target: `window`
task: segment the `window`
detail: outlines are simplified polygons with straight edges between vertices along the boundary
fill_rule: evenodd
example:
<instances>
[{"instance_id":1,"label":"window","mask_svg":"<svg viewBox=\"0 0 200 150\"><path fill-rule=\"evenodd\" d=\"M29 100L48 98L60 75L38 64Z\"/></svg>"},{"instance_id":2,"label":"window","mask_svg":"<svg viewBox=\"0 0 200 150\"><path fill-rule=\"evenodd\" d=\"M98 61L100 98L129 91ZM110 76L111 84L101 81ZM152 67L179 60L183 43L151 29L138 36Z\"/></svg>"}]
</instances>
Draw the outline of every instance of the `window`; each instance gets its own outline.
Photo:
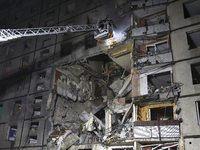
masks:
<instances>
[{"instance_id":1,"label":"window","mask_svg":"<svg viewBox=\"0 0 200 150\"><path fill-rule=\"evenodd\" d=\"M8 140L11 141L15 141L16 140L17 126L17 125L13 126L10 126L10 128Z\"/></svg>"},{"instance_id":2,"label":"window","mask_svg":"<svg viewBox=\"0 0 200 150\"><path fill-rule=\"evenodd\" d=\"M25 80L24 79L20 79L17 83L17 91L21 91L24 90L24 84Z\"/></svg>"},{"instance_id":3,"label":"window","mask_svg":"<svg viewBox=\"0 0 200 150\"><path fill-rule=\"evenodd\" d=\"M150 120L159 120L157 119L162 120L173 120L174 116L173 118L173 106L167 106L165 107L151 108L149 112L150 114L149 113Z\"/></svg>"},{"instance_id":4,"label":"window","mask_svg":"<svg viewBox=\"0 0 200 150\"><path fill-rule=\"evenodd\" d=\"M36 144L37 142L37 136L30 136L29 139L29 144Z\"/></svg>"},{"instance_id":5,"label":"window","mask_svg":"<svg viewBox=\"0 0 200 150\"><path fill-rule=\"evenodd\" d=\"M48 21L45 23L45 26L49 26L53 25L54 22L53 19Z\"/></svg>"},{"instance_id":6,"label":"window","mask_svg":"<svg viewBox=\"0 0 200 150\"><path fill-rule=\"evenodd\" d=\"M148 56L156 55L155 54L155 47L153 46L147 46L147 52Z\"/></svg>"},{"instance_id":7,"label":"window","mask_svg":"<svg viewBox=\"0 0 200 150\"><path fill-rule=\"evenodd\" d=\"M46 15L46 17L49 17L54 15L54 11L50 11L52 12L48 12Z\"/></svg>"},{"instance_id":8,"label":"window","mask_svg":"<svg viewBox=\"0 0 200 150\"><path fill-rule=\"evenodd\" d=\"M188 49L192 49L200 47L200 31L195 31L197 32L187 33L188 46Z\"/></svg>"},{"instance_id":9,"label":"window","mask_svg":"<svg viewBox=\"0 0 200 150\"><path fill-rule=\"evenodd\" d=\"M30 39L26 40L24 43L23 41L24 46L24 50L25 50L31 47L31 43L32 39Z\"/></svg>"},{"instance_id":10,"label":"window","mask_svg":"<svg viewBox=\"0 0 200 150\"><path fill-rule=\"evenodd\" d=\"M19 102L15 102L14 107L13 115L16 115L20 113L21 107L21 101L17 101Z\"/></svg>"},{"instance_id":11,"label":"window","mask_svg":"<svg viewBox=\"0 0 200 150\"><path fill-rule=\"evenodd\" d=\"M41 83L37 85L37 91L44 90L44 83Z\"/></svg>"},{"instance_id":12,"label":"window","mask_svg":"<svg viewBox=\"0 0 200 150\"><path fill-rule=\"evenodd\" d=\"M28 28L33 28L35 23L35 21L30 21L28 25Z\"/></svg>"},{"instance_id":13,"label":"window","mask_svg":"<svg viewBox=\"0 0 200 150\"><path fill-rule=\"evenodd\" d=\"M47 46L51 44L51 39L50 38L45 40L44 40L42 44L42 46Z\"/></svg>"},{"instance_id":14,"label":"window","mask_svg":"<svg viewBox=\"0 0 200 150\"><path fill-rule=\"evenodd\" d=\"M200 84L200 63L195 63L197 64L191 64L191 66L192 78L193 84Z\"/></svg>"},{"instance_id":15,"label":"window","mask_svg":"<svg viewBox=\"0 0 200 150\"><path fill-rule=\"evenodd\" d=\"M40 113L41 109L42 108L34 108L33 111L33 116L39 116L41 112Z\"/></svg>"},{"instance_id":16,"label":"window","mask_svg":"<svg viewBox=\"0 0 200 150\"><path fill-rule=\"evenodd\" d=\"M32 131L34 132L38 130L39 122L31 122L31 128L30 126L31 130Z\"/></svg>"},{"instance_id":17,"label":"window","mask_svg":"<svg viewBox=\"0 0 200 150\"><path fill-rule=\"evenodd\" d=\"M44 79L46 76L46 72L43 72L39 74L39 79Z\"/></svg>"},{"instance_id":18,"label":"window","mask_svg":"<svg viewBox=\"0 0 200 150\"><path fill-rule=\"evenodd\" d=\"M197 113L198 124L200 125L200 101L196 101L196 105Z\"/></svg>"},{"instance_id":19,"label":"window","mask_svg":"<svg viewBox=\"0 0 200 150\"><path fill-rule=\"evenodd\" d=\"M0 105L0 117L1 117L3 105Z\"/></svg>"},{"instance_id":20,"label":"window","mask_svg":"<svg viewBox=\"0 0 200 150\"><path fill-rule=\"evenodd\" d=\"M35 103L41 103L42 101L42 96L37 96L39 97L35 97Z\"/></svg>"},{"instance_id":21,"label":"window","mask_svg":"<svg viewBox=\"0 0 200 150\"><path fill-rule=\"evenodd\" d=\"M23 57L21 60L21 69L24 69L28 67L29 59L28 55L27 57Z\"/></svg>"},{"instance_id":22,"label":"window","mask_svg":"<svg viewBox=\"0 0 200 150\"><path fill-rule=\"evenodd\" d=\"M16 46L12 45L8 47L6 54L6 56L10 56L14 54L14 51L15 47Z\"/></svg>"},{"instance_id":23,"label":"window","mask_svg":"<svg viewBox=\"0 0 200 150\"><path fill-rule=\"evenodd\" d=\"M164 14L157 14L155 15L154 15L145 19L145 22L147 26L150 26L151 25L164 23L166 19L166 15Z\"/></svg>"},{"instance_id":24,"label":"window","mask_svg":"<svg viewBox=\"0 0 200 150\"><path fill-rule=\"evenodd\" d=\"M11 70L11 62L10 62L6 64L5 65L4 73L2 74L9 74Z\"/></svg>"},{"instance_id":25,"label":"window","mask_svg":"<svg viewBox=\"0 0 200 150\"><path fill-rule=\"evenodd\" d=\"M66 14L69 13L71 13L75 11L75 3L74 3L67 5L66 12Z\"/></svg>"},{"instance_id":26,"label":"window","mask_svg":"<svg viewBox=\"0 0 200 150\"><path fill-rule=\"evenodd\" d=\"M47 49L45 50L43 50L40 55L42 56L40 57L45 57L49 55L49 50Z\"/></svg>"},{"instance_id":27,"label":"window","mask_svg":"<svg viewBox=\"0 0 200 150\"><path fill-rule=\"evenodd\" d=\"M38 67L41 68L45 68L47 65L48 61L39 61L38 63Z\"/></svg>"},{"instance_id":28,"label":"window","mask_svg":"<svg viewBox=\"0 0 200 150\"><path fill-rule=\"evenodd\" d=\"M167 41L164 42L156 44L156 53L159 54L168 52L168 45Z\"/></svg>"},{"instance_id":29,"label":"window","mask_svg":"<svg viewBox=\"0 0 200 150\"><path fill-rule=\"evenodd\" d=\"M200 9L199 8L200 4L200 0L191 0L193 1L190 0L190 2L184 3L183 6L184 14L184 18L188 18L193 16L198 15L200 14Z\"/></svg>"},{"instance_id":30,"label":"window","mask_svg":"<svg viewBox=\"0 0 200 150\"><path fill-rule=\"evenodd\" d=\"M55 1L48 3L48 8L50 8L54 6L55 5Z\"/></svg>"}]
</instances>

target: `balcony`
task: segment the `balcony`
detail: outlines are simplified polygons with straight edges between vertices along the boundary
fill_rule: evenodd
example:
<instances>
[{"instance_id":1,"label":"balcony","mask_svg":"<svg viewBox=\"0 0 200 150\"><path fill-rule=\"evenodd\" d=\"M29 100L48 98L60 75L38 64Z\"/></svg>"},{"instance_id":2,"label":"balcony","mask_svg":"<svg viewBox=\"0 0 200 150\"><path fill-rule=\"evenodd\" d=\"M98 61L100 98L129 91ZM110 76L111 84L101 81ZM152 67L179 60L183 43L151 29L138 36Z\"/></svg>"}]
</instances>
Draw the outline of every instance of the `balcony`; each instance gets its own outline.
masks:
<instances>
[{"instance_id":1,"label":"balcony","mask_svg":"<svg viewBox=\"0 0 200 150\"><path fill-rule=\"evenodd\" d=\"M156 120L157 121L138 121L134 122L134 138L139 139L144 139L142 140L148 139L148 140L152 139L162 141L176 141L180 136L180 128L179 121L177 120L164 120L160 121Z\"/></svg>"}]
</instances>

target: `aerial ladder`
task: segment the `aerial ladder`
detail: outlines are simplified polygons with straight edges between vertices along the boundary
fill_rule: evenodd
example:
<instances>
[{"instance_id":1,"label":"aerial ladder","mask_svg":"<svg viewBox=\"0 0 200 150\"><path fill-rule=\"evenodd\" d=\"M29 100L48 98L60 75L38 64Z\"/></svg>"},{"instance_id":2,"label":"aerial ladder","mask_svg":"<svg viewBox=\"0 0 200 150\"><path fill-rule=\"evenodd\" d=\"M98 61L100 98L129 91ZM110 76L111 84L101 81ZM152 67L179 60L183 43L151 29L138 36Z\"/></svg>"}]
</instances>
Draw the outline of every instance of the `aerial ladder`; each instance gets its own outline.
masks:
<instances>
[{"instance_id":1,"label":"aerial ladder","mask_svg":"<svg viewBox=\"0 0 200 150\"><path fill-rule=\"evenodd\" d=\"M113 37L113 24L112 20L104 19L104 20L102 19L98 24L84 25L76 25L64 26L46 27L32 28L14 29L0 29L0 42L4 42L6 41L24 37L28 37L45 35L62 34L66 33L66 34L70 33L85 32L94 31L94 39L99 40L97 41L102 41Z\"/></svg>"}]
</instances>

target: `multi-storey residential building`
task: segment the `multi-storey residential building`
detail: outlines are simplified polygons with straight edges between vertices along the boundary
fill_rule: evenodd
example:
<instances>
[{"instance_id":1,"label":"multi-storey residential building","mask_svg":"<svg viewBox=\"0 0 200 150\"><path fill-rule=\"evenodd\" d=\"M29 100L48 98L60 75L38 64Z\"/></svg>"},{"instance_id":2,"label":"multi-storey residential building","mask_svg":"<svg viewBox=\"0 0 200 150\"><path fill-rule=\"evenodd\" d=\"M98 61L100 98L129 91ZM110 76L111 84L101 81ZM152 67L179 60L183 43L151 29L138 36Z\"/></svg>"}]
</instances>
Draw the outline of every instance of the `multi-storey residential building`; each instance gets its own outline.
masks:
<instances>
[{"instance_id":1,"label":"multi-storey residential building","mask_svg":"<svg viewBox=\"0 0 200 150\"><path fill-rule=\"evenodd\" d=\"M96 24L102 19L112 19L114 28L114 37L101 42L95 41L93 31L69 34L65 33L52 35L38 36L15 39L0 43L0 149L48 150L55 149L62 150L66 149L75 150L142 150L164 149L173 150L177 149L184 150L197 150L199 146L200 102L199 96L200 70L199 48L200 38L200 17L199 0L130 0L115 0L111 1L101 0L56 0L42 0L28 1L22 0L12 1L0 0L0 25L1 29L18 28L30 28L92 24Z\"/></svg>"}]
</instances>

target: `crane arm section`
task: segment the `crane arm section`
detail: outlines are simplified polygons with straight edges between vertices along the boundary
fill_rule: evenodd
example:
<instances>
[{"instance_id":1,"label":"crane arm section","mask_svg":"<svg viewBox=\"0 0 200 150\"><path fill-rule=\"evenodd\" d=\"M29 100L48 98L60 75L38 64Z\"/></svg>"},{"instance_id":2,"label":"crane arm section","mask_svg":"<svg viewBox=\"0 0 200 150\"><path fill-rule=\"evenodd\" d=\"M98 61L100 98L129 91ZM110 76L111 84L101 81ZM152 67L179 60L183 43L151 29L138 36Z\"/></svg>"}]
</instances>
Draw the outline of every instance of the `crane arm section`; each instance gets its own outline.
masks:
<instances>
[{"instance_id":1,"label":"crane arm section","mask_svg":"<svg viewBox=\"0 0 200 150\"><path fill-rule=\"evenodd\" d=\"M99 30L100 33L102 31L99 28L98 24L93 24L91 25L77 25L67 26L49 27L45 27L33 28L15 29L0 29L0 42L6 41L22 37L27 37L43 35L49 35L53 34L68 33L80 32L89 31L94 31Z\"/></svg>"}]
</instances>

